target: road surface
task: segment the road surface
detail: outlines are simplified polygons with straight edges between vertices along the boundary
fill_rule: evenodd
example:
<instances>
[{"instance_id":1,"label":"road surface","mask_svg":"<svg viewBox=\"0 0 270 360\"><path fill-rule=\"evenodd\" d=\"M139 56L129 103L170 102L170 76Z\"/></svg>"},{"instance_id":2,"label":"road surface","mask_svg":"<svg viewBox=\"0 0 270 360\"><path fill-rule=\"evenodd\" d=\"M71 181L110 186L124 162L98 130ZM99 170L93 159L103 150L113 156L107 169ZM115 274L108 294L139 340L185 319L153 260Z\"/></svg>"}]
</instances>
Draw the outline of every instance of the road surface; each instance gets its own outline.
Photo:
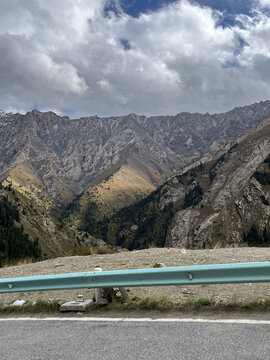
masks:
<instances>
[{"instance_id":1,"label":"road surface","mask_svg":"<svg viewBox=\"0 0 270 360\"><path fill-rule=\"evenodd\" d=\"M41 319L29 318L6 319L0 318L0 359L11 360L70 360L74 359L82 360L91 359L100 360L159 359L212 360L223 359L234 360L247 359L254 360L261 359L268 360L270 356L270 321L239 321L219 320L159 319L153 321L149 319L102 319L78 318L45 318Z\"/></svg>"}]
</instances>

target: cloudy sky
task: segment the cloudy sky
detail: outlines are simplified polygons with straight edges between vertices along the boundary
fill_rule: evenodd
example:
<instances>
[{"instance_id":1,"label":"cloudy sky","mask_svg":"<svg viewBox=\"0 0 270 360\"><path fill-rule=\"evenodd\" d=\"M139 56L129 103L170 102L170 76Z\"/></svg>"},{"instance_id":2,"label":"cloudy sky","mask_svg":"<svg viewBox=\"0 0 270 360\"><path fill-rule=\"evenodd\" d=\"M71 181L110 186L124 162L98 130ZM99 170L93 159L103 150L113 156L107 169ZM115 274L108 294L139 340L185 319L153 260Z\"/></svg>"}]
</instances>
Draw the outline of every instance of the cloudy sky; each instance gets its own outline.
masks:
<instances>
[{"instance_id":1,"label":"cloudy sky","mask_svg":"<svg viewBox=\"0 0 270 360\"><path fill-rule=\"evenodd\" d=\"M0 108L6 111L24 112L36 108L42 111L52 110L60 114L66 114L72 118L89 115L107 116L133 113L149 115L175 114L183 111L200 112L221 112L270 98L270 0L200 0L196 1L182 0L40 0L0 0Z\"/></svg>"}]
</instances>

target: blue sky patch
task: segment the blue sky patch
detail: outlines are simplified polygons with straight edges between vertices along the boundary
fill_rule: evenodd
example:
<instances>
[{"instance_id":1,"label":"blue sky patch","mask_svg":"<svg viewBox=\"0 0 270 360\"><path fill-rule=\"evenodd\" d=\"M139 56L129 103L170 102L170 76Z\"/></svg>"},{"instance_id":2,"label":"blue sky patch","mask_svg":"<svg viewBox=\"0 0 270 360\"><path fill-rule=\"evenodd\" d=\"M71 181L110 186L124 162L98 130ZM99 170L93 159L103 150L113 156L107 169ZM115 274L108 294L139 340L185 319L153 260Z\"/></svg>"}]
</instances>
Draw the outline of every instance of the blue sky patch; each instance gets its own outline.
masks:
<instances>
[{"instance_id":1,"label":"blue sky patch","mask_svg":"<svg viewBox=\"0 0 270 360\"><path fill-rule=\"evenodd\" d=\"M255 12L254 11L258 6L260 0L190 0L191 3L196 4L196 3L222 12L224 14L220 18L219 25L224 27L233 26L236 24L235 19L235 15L242 14L250 16L254 16ZM146 13L150 11L155 11L162 7L170 4L176 2L176 0L122 0L121 4L123 11L131 16L136 17L143 13ZM106 9L112 11L117 12L116 8L111 5ZM270 9L264 9L264 14L269 15Z\"/></svg>"},{"instance_id":2,"label":"blue sky patch","mask_svg":"<svg viewBox=\"0 0 270 360\"><path fill-rule=\"evenodd\" d=\"M121 3L122 6L124 11L128 14L134 17L138 17L141 13L145 13L151 11L155 11L162 7L163 6L175 2L175 0L122 0Z\"/></svg>"},{"instance_id":3,"label":"blue sky patch","mask_svg":"<svg viewBox=\"0 0 270 360\"><path fill-rule=\"evenodd\" d=\"M131 47L131 46L128 40L126 39L120 39L122 45L125 50L129 50Z\"/></svg>"}]
</instances>

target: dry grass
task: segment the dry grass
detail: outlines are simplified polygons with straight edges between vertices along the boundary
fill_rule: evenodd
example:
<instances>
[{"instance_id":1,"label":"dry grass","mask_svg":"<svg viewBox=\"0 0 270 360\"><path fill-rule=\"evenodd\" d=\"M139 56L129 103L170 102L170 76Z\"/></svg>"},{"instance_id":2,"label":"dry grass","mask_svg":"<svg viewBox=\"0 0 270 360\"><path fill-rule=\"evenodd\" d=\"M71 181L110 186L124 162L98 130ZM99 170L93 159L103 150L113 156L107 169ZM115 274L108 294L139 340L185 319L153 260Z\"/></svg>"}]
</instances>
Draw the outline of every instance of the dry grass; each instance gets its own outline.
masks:
<instances>
[{"instance_id":1,"label":"dry grass","mask_svg":"<svg viewBox=\"0 0 270 360\"><path fill-rule=\"evenodd\" d=\"M34 303L28 302L21 306L14 306L11 304L6 306L2 305L0 305L0 313L50 313L55 312L53 313L59 312L61 303L60 301L50 301L52 302L45 300L38 300L38 301Z\"/></svg>"},{"instance_id":2,"label":"dry grass","mask_svg":"<svg viewBox=\"0 0 270 360\"><path fill-rule=\"evenodd\" d=\"M133 169L128 166L122 166L119 170L106 180L97 185L91 186L82 197L82 206L90 200L96 202L101 207L103 212L107 215L113 213L123 207L131 204L155 190L155 186Z\"/></svg>"}]
</instances>

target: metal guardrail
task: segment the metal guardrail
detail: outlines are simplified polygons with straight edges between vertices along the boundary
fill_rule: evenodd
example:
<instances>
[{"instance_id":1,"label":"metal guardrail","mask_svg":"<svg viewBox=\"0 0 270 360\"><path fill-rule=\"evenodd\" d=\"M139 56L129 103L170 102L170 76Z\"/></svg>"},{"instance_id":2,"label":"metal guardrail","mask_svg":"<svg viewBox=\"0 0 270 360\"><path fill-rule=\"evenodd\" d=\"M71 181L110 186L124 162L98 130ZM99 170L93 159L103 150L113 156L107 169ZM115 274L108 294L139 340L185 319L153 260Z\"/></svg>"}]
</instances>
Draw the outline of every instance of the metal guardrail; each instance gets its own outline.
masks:
<instances>
[{"instance_id":1,"label":"metal guardrail","mask_svg":"<svg viewBox=\"0 0 270 360\"><path fill-rule=\"evenodd\" d=\"M37 276L13 278L0 279L0 293L6 293L53 290L92 288L132 287L151 286L181 285L214 284L239 283L270 282L270 262L256 262L254 263L244 263L226 264L210 265L188 266L161 268L153 268L129 270L109 271L98 271L77 273Z\"/></svg>"}]
</instances>

